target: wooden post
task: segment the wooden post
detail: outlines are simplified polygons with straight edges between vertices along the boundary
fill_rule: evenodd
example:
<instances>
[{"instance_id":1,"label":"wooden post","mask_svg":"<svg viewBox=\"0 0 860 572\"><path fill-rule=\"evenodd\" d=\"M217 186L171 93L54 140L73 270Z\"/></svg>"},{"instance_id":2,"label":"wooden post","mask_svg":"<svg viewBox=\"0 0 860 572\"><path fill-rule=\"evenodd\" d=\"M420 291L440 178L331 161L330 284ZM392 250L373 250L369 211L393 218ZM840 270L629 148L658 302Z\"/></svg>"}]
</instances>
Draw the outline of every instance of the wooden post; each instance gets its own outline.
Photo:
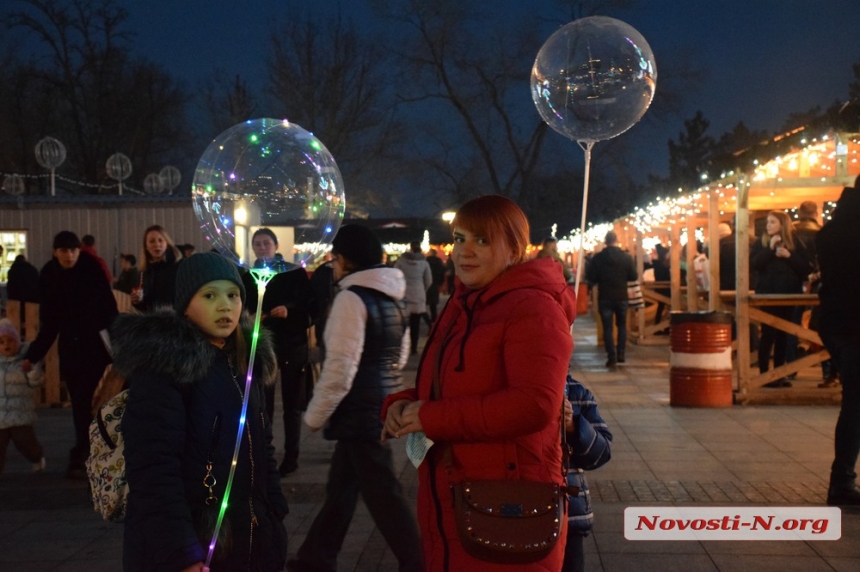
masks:
<instances>
[{"instance_id":1,"label":"wooden post","mask_svg":"<svg viewBox=\"0 0 860 572\"><path fill-rule=\"evenodd\" d=\"M709 267L708 267L710 287L708 309L713 312L719 310L721 305L720 296L720 284L719 267L720 263L719 242L719 235L718 228L720 223L719 206L719 191L716 189L711 189L709 197L708 230Z\"/></svg>"},{"instance_id":2,"label":"wooden post","mask_svg":"<svg viewBox=\"0 0 860 572\"><path fill-rule=\"evenodd\" d=\"M22 330L22 317L23 319L22 307L23 303L16 300L7 300L6 309L6 317L19 332L19 334Z\"/></svg>"},{"instance_id":3,"label":"wooden post","mask_svg":"<svg viewBox=\"0 0 860 572\"><path fill-rule=\"evenodd\" d=\"M671 311L681 311L680 272L680 223L675 222L670 228L671 236L670 263L671 297Z\"/></svg>"},{"instance_id":4,"label":"wooden post","mask_svg":"<svg viewBox=\"0 0 860 572\"><path fill-rule=\"evenodd\" d=\"M750 371L750 356L749 281L749 250L750 240L749 183L746 175L740 174L738 178L737 199L737 208L735 216L736 242L736 294L735 307L737 338L737 362L738 395L739 399L747 396L749 391Z\"/></svg>"},{"instance_id":5,"label":"wooden post","mask_svg":"<svg viewBox=\"0 0 860 572\"><path fill-rule=\"evenodd\" d=\"M687 273L686 274L687 298L687 312L694 312L698 310L697 290L696 275L694 265L694 260L697 253L697 249L695 233L696 227L696 220L691 211L687 217L687 233L686 256Z\"/></svg>"}]
</instances>

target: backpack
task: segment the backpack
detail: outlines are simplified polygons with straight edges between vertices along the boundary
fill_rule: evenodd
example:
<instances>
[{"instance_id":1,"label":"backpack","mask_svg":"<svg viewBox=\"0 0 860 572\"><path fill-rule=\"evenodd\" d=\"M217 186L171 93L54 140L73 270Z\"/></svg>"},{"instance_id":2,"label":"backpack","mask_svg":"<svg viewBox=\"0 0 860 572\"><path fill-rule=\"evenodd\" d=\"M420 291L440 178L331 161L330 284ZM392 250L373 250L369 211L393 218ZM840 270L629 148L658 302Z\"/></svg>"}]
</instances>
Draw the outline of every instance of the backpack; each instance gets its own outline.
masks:
<instances>
[{"instance_id":1,"label":"backpack","mask_svg":"<svg viewBox=\"0 0 860 572\"><path fill-rule=\"evenodd\" d=\"M90 425L89 433L90 443L90 454L86 462L86 467L94 510L100 514L104 520L118 523L124 521L129 487L126 478L126 467L124 457L124 442L121 423L128 396L128 390L123 390L105 403L97 413Z\"/></svg>"}]
</instances>

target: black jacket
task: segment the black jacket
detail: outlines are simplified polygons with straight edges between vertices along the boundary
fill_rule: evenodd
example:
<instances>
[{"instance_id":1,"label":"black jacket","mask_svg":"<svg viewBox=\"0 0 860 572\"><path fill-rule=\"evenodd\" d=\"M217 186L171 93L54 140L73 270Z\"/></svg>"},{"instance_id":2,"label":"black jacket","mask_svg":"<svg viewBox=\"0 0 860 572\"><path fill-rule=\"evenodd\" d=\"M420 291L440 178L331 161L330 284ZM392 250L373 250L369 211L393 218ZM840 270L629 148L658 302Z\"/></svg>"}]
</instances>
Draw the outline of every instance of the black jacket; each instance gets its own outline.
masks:
<instances>
[{"instance_id":1,"label":"black jacket","mask_svg":"<svg viewBox=\"0 0 860 572\"><path fill-rule=\"evenodd\" d=\"M39 303L39 270L33 265L22 258L16 258L9 269L7 279L7 296L9 300Z\"/></svg>"},{"instance_id":2,"label":"black jacket","mask_svg":"<svg viewBox=\"0 0 860 572\"><path fill-rule=\"evenodd\" d=\"M812 267L809 254L801 242L795 242L795 249L789 258L781 258L777 257L775 250L766 246L759 240L754 244L750 258L750 266L756 274L755 289L756 294L797 294L802 293L803 283L812 271Z\"/></svg>"},{"instance_id":3,"label":"black jacket","mask_svg":"<svg viewBox=\"0 0 860 572\"><path fill-rule=\"evenodd\" d=\"M142 274L143 300L139 304L135 304L135 308L142 312L150 312L162 306L170 307L173 303L175 291L175 281L178 262L173 262L167 260L156 263L148 263Z\"/></svg>"},{"instance_id":4,"label":"black jacket","mask_svg":"<svg viewBox=\"0 0 860 572\"><path fill-rule=\"evenodd\" d=\"M111 361L99 332L108 328L117 314L117 306L109 283L98 262L85 252L81 252L75 266L65 270L54 257L43 267L39 278L40 290L40 331L24 357L34 363L43 358L59 335L58 350L61 371L65 374L83 371L101 371Z\"/></svg>"},{"instance_id":5,"label":"black jacket","mask_svg":"<svg viewBox=\"0 0 860 572\"><path fill-rule=\"evenodd\" d=\"M129 380L129 398L123 421L129 494L123 546L123 565L125 571L176 571L203 560L225 492L239 424L245 380L241 375L236 380L226 353L208 342L192 323L167 311L141 315L121 315L113 326L114 367ZM276 368L270 342L263 336L258 342L255 366L243 437L222 530L212 563L211 570L282 570L287 550L286 533L282 521L289 509L281 491L274 456L271 425L266 420L263 384L274 380ZM212 493L217 500L207 505L209 490L203 485L210 462L215 482ZM252 531L252 518L258 522Z\"/></svg>"},{"instance_id":6,"label":"black jacket","mask_svg":"<svg viewBox=\"0 0 860 572\"><path fill-rule=\"evenodd\" d=\"M818 270L817 256L815 240L818 232L822 227L815 219L803 218L793 223L794 233L794 238L795 242L801 242L808 254L814 271Z\"/></svg>"},{"instance_id":7,"label":"black jacket","mask_svg":"<svg viewBox=\"0 0 860 572\"><path fill-rule=\"evenodd\" d=\"M132 290L140 286L140 279L141 275L139 270L135 265L126 270L122 270L114 285L114 289L118 290L131 295Z\"/></svg>"},{"instance_id":8,"label":"black jacket","mask_svg":"<svg viewBox=\"0 0 860 572\"><path fill-rule=\"evenodd\" d=\"M632 257L616 246L608 246L595 255L588 267L587 277L590 284L598 286L598 301L624 301L628 300L627 281L637 280L637 276Z\"/></svg>"},{"instance_id":9,"label":"black jacket","mask_svg":"<svg viewBox=\"0 0 860 572\"><path fill-rule=\"evenodd\" d=\"M336 408L324 430L325 438L331 440L378 440L382 430L380 415L382 403L388 395L401 387L400 377L398 368L402 341L406 326L404 310L400 304L381 292L373 289L359 286L352 286L348 289L360 297L367 310L364 347L358 369L349 392Z\"/></svg>"},{"instance_id":10,"label":"black jacket","mask_svg":"<svg viewBox=\"0 0 860 572\"><path fill-rule=\"evenodd\" d=\"M335 284L332 262L327 262L317 267L310 278L310 284L315 302L316 314L314 321L316 343L319 348L323 348L325 346L323 336L326 322L331 303L334 297L335 291L334 282Z\"/></svg>"},{"instance_id":11,"label":"black jacket","mask_svg":"<svg viewBox=\"0 0 860 572\"><path fill-rule=\"evenodd\" d=\"M426 260L431 269L432 283L431 287L440 288L444 282L446 269L445 270L445 265L438 256L427 256Z\"/></svg>"},{"instance_id":12,"label":"black jacket","mask_svg":"<svg viewBox=\"0 0 860 572\"><path fill-rule=\"evenodd\" d=\"M860 189L845 188L838 202L830 222L826 223L816 236L817 253L821 276L820 302L821 315L820 330L823 336L860 336L860 297L857 292L860 285L860 217Z\"/></svg>"},{"instance_id":13,"label":"black jacket","mask_svg":"<svg viewBox=\"0 0 860 572\"><path fill-rule=\"evenodd\" d=\"M282 357L299 348L301 353L307 354L308 329L316 315L316 305L307 272L301 267L295 267L288 271L278 273L267 284L262 306L263 318L261 324L272 333L275 350ZM256 313L258 301L258 290L251 272L242 274L242 280L246 290L246 308L250 314ZM287 307L287 317L282 319L265 317L271 309L282 305Z\"/></svg>"},{"instance_id":14,"label":"black jacket","mask_svg":"<svg viewBox=\"0 0 860 572\"><path fill-rule=\"evenodd\" d=\"M719 272L720 290L735 290L737 282L736 273L736 242L735 235L733 234L719 239Z\"/></svg>"}]
</instances>

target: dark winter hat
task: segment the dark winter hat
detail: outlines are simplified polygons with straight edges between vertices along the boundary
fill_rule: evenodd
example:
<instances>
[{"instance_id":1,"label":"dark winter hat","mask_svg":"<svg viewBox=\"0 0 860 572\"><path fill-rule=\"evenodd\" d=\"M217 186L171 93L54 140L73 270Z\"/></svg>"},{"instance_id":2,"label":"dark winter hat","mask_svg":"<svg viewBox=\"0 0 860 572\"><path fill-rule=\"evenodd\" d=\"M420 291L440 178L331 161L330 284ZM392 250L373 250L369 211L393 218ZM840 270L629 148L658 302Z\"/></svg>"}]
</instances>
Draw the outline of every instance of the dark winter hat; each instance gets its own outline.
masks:
<instances>
[{"instance_id":1,"label":"dark winter hat","mask_svg":"<svg viewBox=\"0 0 860 572\"><path fill-rule=\"evenodd\" d=\"M65 231L65 230L56 234L53 240L53 249L55 250L59 248L80 248L81 242L76 234L70 231Z\"/></svg>"},{"instance_id":2,"label":"dark winter hat","mask_svg":"<svg viewBox=\"0 0 860 572\"><path fill-rule=\"evenodd\" d=\"M184 313L193 296L201 287L210 282L218 280L227 280L233 282L239 287L243 304L245 303L246 292L237 268L235 264L219 254L211 252L193 254L180 262L176 273L175 288L174 308L179 314Z\"/></svg>"},{"instance_id":3,"label":"dark winter hat","mask_svg":"<svg viewBox=\"0 0 860 572\"><path fill-rule=\"evenodd\" d=\"M379 239L371 229L355 224L349 224L341 227L332 242L332 250L333 254L341 255L354 265L357 270L373 267L381 263L383 255L383 248Z\"/></svg>"}]
</instances>

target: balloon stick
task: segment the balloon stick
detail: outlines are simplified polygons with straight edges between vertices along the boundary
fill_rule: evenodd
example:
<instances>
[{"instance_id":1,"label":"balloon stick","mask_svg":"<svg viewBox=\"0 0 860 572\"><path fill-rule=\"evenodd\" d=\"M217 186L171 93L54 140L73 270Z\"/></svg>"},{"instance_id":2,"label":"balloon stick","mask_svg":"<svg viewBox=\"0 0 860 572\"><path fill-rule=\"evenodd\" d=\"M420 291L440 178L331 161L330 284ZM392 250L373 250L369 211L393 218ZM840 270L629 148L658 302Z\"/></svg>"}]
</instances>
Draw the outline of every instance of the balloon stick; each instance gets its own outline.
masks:
<instances>
[{"instance_id":1,"label":"balloon stick","mask_svg":"<svg viewBox=\"0 0 860 572\"><path fill-rule=\"evenodd\" d=\"M584 266L584 241L586 229L586 225L588 198L590 174L591 152L596 141L576 142L584 151L585 158L584 181L584 185L580 233L580 242L574 292L579 296L579 287Z\"/></svg>"},{"instance_id":2,"label":"balloon stick","mask_svg":"<svg viewBox=\"0 0 860 572\"><path fill-rule=\"evenodd\" d=\"M258 296L257 307L255 314L251 346L242 405L235 445L227 483L213 534L208 549L204 570L208 570L213 556L216 543L227 507L246 423L246 416L250 393L251 384L262 311L262 304L267 284L276 274L272 269L265 267L260 269L254 269L250 271L256 283Z\"/></svg>"}]
</instances>

